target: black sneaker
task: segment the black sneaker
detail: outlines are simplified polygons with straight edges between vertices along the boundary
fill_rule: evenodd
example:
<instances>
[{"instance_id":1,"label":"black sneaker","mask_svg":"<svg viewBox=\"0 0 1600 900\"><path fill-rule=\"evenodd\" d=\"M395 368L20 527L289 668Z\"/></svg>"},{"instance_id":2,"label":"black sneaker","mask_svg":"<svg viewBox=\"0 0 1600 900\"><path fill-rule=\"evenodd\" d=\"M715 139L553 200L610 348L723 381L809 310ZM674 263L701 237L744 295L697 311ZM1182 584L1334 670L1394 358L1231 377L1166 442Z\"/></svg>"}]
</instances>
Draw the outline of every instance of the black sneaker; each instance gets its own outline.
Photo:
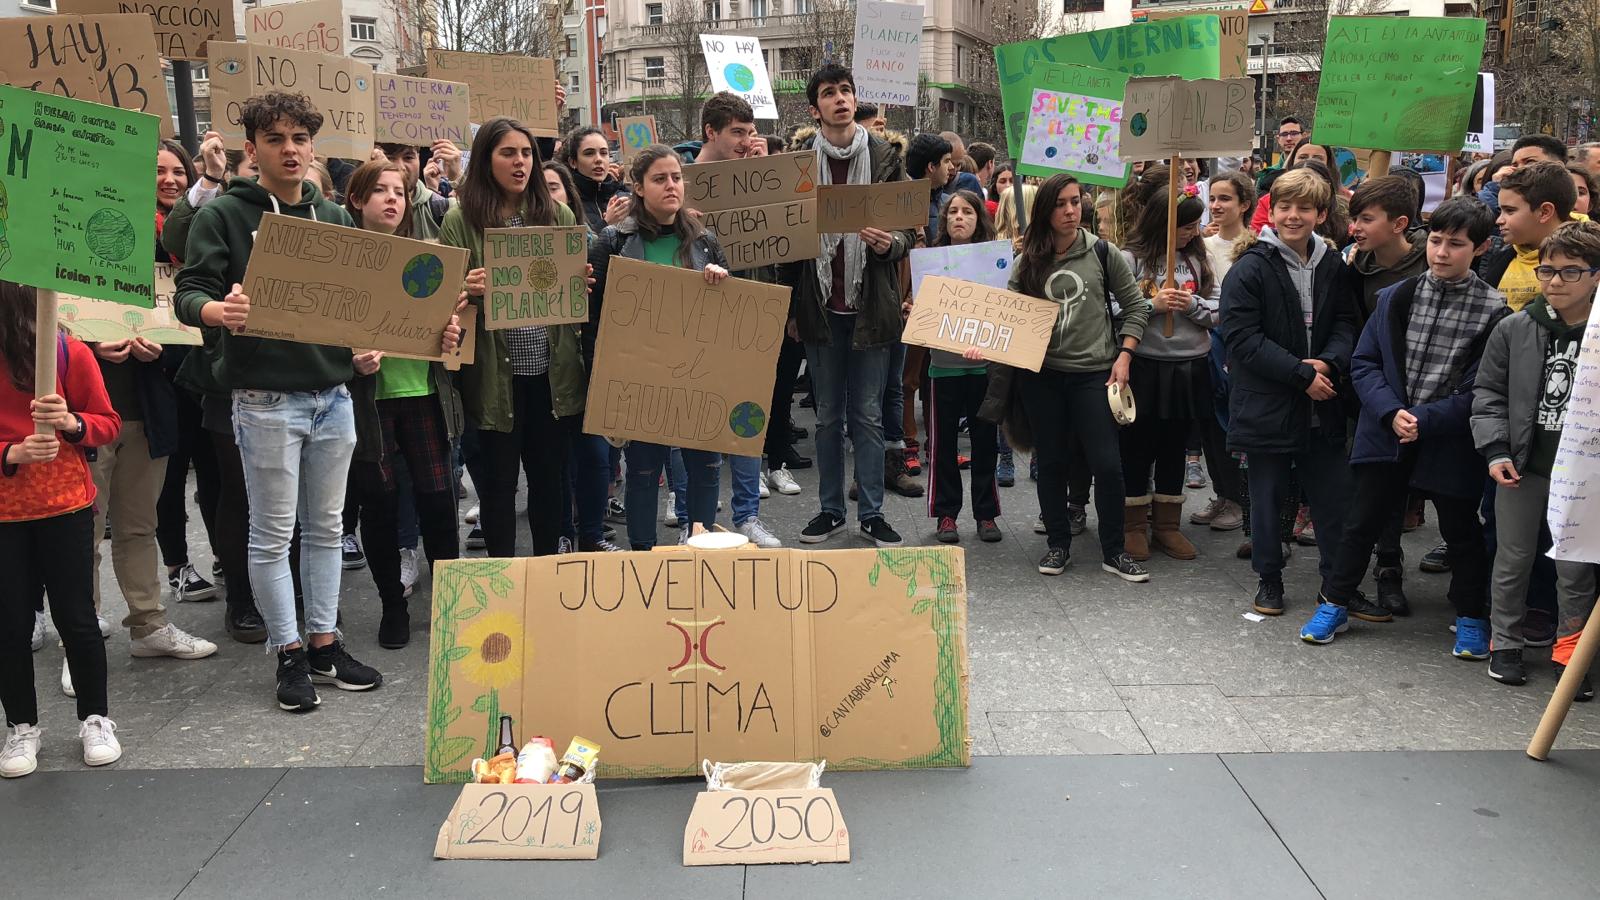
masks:
<instances>
[{"instance_id":1,"label":"black sneaker","mask_svg":"<svg viewBox=\"0 0 1600 900\"><path fill-rule=\"evenodd\" d=\"M469 550L482 550L486 548L486 541L481 526L474 525L470 530L465 540L464 547Z\"/></svg>"},{"instance_id":2,"label":"black sneaker","mask_svg":"<svg viewBox=\"0 0 1600 900\"><path fill-rule=\"evenodd\" d=\"M1057 547L1050 547L1038 563L1038 571L1042 574L1055 576L1062 574L1070 563L1070 554L1065 548Z\"/></svg>"},{"instance_id":3,"label":"black sneaker","mask_svg":"<svg viewBox=\"0 0 1600 900\"><path fill-rule=\"evenodd\" d=\"M1124 552L1113 559L1102 562L1102 569L1126 581L1137 583L1148 582L1150 577L1148 571Z\"/></svg>"},{"instance_id":4,"label":"black sneaker","mask_svg":"<svg viewBox=\"0 0 1600 900\"><path fill-rule=\"evenodd\" d=\"M1375 572L1377 591L1377 605L1389 611L1393 616L1410 617L1411 611L1403 586L1403 568L1396 567L1379 567Z\"/></svg>"},{"instance_id":5,"label":"black sneaker","mask_svg":"<svg viewBox=\"0 0 1600 900\"><path fill-rule=\"evenodd\" d=\"M1419 564L1419 570L1426 573L1447 573L1452 569L1447 554L1447 544L1442 542L1423 555Z\"/></svg>"},{"instance_id":6,"label":"black sneaker","mask_svg":"<svg viewBox=\"0 0 1600 900\"><path fill-rule=\"evenodd\" d=\"M1393 621L1393 614L1386 608L1379 605L1370 599L1362 592L1356 591L1353 599L1345 605L1349 616L1358 619L1369 622L1384 623Z\"/></svg>"},{"instance_id":7,"label":"black sneaker","mask_svg":"<svg viewBox=\"0 0 1600 900\"><path fill-rule=\"evenodd\" d=\"M280 709L293 712L308 712L320 704L320 699L311 681L307 654L305 647L279 651L278 657L276 697Z\"/></svg>"},{"instance_id":8,"label":"black sneaker","mask_svg":"<svg viewBox=\"0 0 1600 900\"><path fill-rule=\"evenodd\" d=\"M1592 684L1589 673L1586 672L1580 682L1577 692L1574 696L1574 702L1589 702L1595 698L1595 690ZM1551 663L1558 683L1567 666L1559 663Z\"/></svg>"},{"instance_id":9,"label":"black sneaker","mask_svg":"<svg viewBox=\"0 0 1600 900\"><path fill-rule=\"evenodd\" d=\"M176 572L169 575L168 582L175 602L196 601L215 599L219 591L216 585L200 576L192 564L185 564Z\"/></svg>"},{"instance_id":10,"label":"black sneaker","mask_svg":"<svg viewBox=\"0 0 1600 900\"><path fill-rule=\"evenodd\" d=\"M1069 504L1068 509L1068 513L1070 532L1074 537L1083 534L1086 529L1087 523L1086 508Z\"/></svg>"},{"instance_id":11,"label":"black sneaker","mask_svg":"<svg viewBox=\"0 0 1600 900\"><path fill-rule=\"evenodd\" d=\"M579 552L623 552L625 549L605 538L596 541L592 541L584 539L580 539L578 547Z\"/></svg>"},{"instance_id":12,"label":"black sneaker","mask_svg":"<svg viewBox=\"0 0 1600 900\"><path fill-rule=\"evenodd\" d=\"M211 568L212 574L212 583L219 585L225 585L226 581L224 570L220 561L214 560Z\"/></svg>"},{"instance_id":13,"label":"black sneaker","mask_svg":"<svg viewBox=\"0 0 1600 900\"><path fill-rule=\"evenodd\" d=\"M1258 584L1258 589L1253 602L1253 609L1260 614L1270 616L1282 615L1285 607L1283 583L1278 580L1261 579Z\"/></svg>"},{"instance_id":14,"label":"black sneaker","mask_svg":"<svg viewBox=\"0 0 1600 900\"><path fill-rule=\"evenodd\" d=\"M241 610L231 606L225 612L224 623L226 632L237 642L247 644L255 644L264 643L268 636L268 630L264 620L252 605Z\"/></svg>"},{"instance_id":15,"label":"black sneaker","mask_svg":"<svg viewBox=\"0 0 1600 900\"><path fill-rule=\"evenodd\" d=\"M820 543L826 540L845 527L848 522L843 518L834 516L826 512L821 512L810 521L800 534L799 539L801 543Z\"/></svg>"},{"instance_id":16,"label":"black sneaker","mask_svg":"<svg viewBox=\"0 0 1600 900\"><path fill-rule=\"evenodd\" d=\"M403 649L409 642L410 623L409 610L404 602L392 605L385 605L382 612L378 633L379 646L386 649Z\"/></svg>"},{"instance_id":17,"label":"black sneaker","mask_svg":"<svg viewBox=\"0 0 1600 900\"><path fill-rule=\"evenodd\" d=\"M881 517L876 517L862 522L859 529L862 536L874 542L877 547L895 547L903 544L903 538Z\"/></svg>"},{"instance_id":18,"label":"black sneaker","mask_svg":"<svg viewBox=\"0 0 1600 900\"><path fill-rule=\"evenodd\" d=\"M343 568L347 570L362 569L366 564L366 558L357 537L353 534L347 534L342 536L341 559Z\"/></svg>"},{"instance_id":19,"label":"black sneaker","mask_svg":"<svg viewBox=\"0 0 1600 900\"><path fill-rule=\"evenodd\" d=\"M626 510L623 500L617 497L608 498L606 510L604 517L605 521L625 524L627 520L626 517Z\"/></svg>"},{"instance_id":20,"label":"black sneaker","mask_svg":"<svg viewBox=\"0 0 1600 900\"><path fill-rule=\"evenodd\" d=\"M769 468L775 469L781 467L786 467L792 471L811 468L813 464L812 458L801 455L791 447L784 453L769 456L768 461Z\"/></svg>"},{"instance_id":21,"label":"black sneaker","mask_svg":"<svg viewBox=\"0 0 1600 900\"><path fill-rule=\"evenodd\" d=\"M332 644L322 647L311 647L307 654L313 681L322 684L331 684L347 691L365 691L381 686L383 680L381 674L371 667L363 664L351 657L340 640L335 640Z\"/></svg>"},{"instance_id":22,"label":"black sneaker","mask_svg":"<svg viewBox=\"0 0 1600 900\"><path fill-rule=\"evenodd\" d=\"M1557 628L1555 617L1547 610L1535 607L1531 607L1526 610L1521 628L1524 644L1531 648L1549 647L1555 642Z\"/></svg>"},{"instance_id":23,"label":"black sneaker","mask_svg":"<svg viewBox=\"0 0 1600 900\"><path fill-rule=\"evenodd\" d=\"M1526 670L1523 660L1523 651L1519 648L1514 649L1491 649L1487 674L1494 679L1508 685L1521 685L1526 683Z\"/></svg>"}]
</instances>

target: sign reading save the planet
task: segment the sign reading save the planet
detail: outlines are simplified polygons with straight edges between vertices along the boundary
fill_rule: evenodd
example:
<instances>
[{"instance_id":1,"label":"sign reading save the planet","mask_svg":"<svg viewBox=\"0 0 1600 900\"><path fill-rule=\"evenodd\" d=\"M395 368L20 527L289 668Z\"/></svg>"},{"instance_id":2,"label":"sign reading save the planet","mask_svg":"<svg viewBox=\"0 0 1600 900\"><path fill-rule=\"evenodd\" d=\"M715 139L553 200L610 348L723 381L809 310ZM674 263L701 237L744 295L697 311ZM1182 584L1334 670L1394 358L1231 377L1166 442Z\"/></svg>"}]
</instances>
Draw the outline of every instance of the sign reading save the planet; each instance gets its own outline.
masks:
<instances>
[{"instance_id":1,"label":"sign reading save the planet","mask_svg":"<svg viewBox=\"0 0 1600 900\"><path fill-rule=\"evenodd\" d=\"M1035 84L1018 171L1024 175L1044 177L1067 171L1087 183L1121 188L1129 175L1120 150L1120 126L1127 75L1113 71L1073 65L1045 65L1034 71Z\"/></svg>"},{"instance_id":2,"label":"sign reading save the planet","mask_svg":"<svg viewBox=\"0 0 1600 900\"><path fill-rule=\"evenodd\" d=\"M152 216L155 205L153 172L159 127L156 116L0 85L0 139L5 145L5 163L0 175L0 279L81 296L150 308L154 307L153 274L155 251Z\"/></svg>"},{"instance_id":3,"label":"sign reading save the planet","mask_svg":"<svg viewBox=\"0 0 1600 900\"><path fill-rule=\"evenodd\" d=\"M758 38L701 34L700 38L707 68L714 90L734 92L749 103L758 119L778 119L778 113L768 71Z\"/></svg>"},{"instance_id":4,"label":"sign reading save the planet","mask_svg":"<svg viewBox=\"0 0 1600 900\"><path fill-rule=\"evenodd\" d=\"M242 283L252 305L245 335L342 347L382 350L431 357L440 357L442 336L460 297L467 261L467 250L268 212L262 218Z\"/></svg>"}]
</instances>

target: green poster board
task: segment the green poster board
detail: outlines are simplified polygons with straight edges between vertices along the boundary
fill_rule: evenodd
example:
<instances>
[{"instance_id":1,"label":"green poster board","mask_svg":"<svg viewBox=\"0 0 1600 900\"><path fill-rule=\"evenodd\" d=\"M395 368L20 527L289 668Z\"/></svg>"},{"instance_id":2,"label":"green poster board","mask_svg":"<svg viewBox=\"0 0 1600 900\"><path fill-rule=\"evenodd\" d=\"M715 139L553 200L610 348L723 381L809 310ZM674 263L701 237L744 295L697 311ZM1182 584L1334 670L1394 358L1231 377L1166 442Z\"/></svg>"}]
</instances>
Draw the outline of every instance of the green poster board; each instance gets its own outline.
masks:
<instances>
[{"instance_id":1,"label":"green poster board","mask_svg":"<svg viewBox=\"0 0 1600 900\"><path fill-rule=\"evenodd\" d=\"M34 287L149 308L154 308L155 210L154 168L160 125L156 116L0 85L0 140L4 145L4 169L0 173L0 278Z\"/></svg>"},{"instance_id":2,"label":"green poster board","mask_svg":"<svg viewBox=\"0 0 1600 900\"><path fill-rule=\"evenodd\" d=\"M1373 150L1459 152L1468 129L1485 36L1485 21L1474 18L1333 17L1328 28L1315 111L1314 136L1316 143Z\"/></svg>"},{"instance_id":3,"label":"green poster board","mask_svg":"<svg viewBox=\"0 0 1600 900\"><path fill-rule=\"evenodd\" d=\"M1118 71L1133 76L1177 76L1185 78L1218 78L1222 36L1219 18L1213 13L1142 23L997 46L994 50L1005 118L1009 156L1020 159L1034 90L1048 86L1036 83L1036 72L1045 64L1071 64Z\"/></svg>"}]
</instances>

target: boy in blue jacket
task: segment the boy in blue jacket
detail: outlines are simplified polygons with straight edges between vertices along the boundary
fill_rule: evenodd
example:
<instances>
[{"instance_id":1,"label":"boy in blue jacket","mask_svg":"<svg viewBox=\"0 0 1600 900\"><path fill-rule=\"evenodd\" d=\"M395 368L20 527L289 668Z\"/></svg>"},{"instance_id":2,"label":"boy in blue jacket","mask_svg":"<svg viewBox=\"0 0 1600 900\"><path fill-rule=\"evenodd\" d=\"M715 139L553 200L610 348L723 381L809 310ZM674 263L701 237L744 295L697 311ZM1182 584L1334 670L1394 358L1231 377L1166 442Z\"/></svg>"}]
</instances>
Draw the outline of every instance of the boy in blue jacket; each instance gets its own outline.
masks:
<instances>
[{"instance_id":1,"label":"boy in blue jacket","mask_svg":"<svg viewBox=\"0 0 1600 900\"><path fill-rule=\"evenodd\" d=\"M1376 622L1391 621L1391 610L1366 601L1358 590L1375 543L1387 522L1400 515L1410 489L1433 498L1452 567L1448 595L1457 614L1454 656L1477 661L1488 657L1487 554L1477 508L1483 485L1483 462L1472 441L1470 421L1475 376L1490 331L1506 313L1505 296L1473 273L1473 260L1484 250L1493 228L1493 214L1477 199L1458 197L1442 203L1430 218L1427 248L1428 271L1384 289L1361 336L1351 362L1352 379L1361 407L1350 461L1356 478L1352 508L1319 606L1299 635L1308 643L1327 644L1348 627L1349 615Z\"/></svg>"}]
</instances>

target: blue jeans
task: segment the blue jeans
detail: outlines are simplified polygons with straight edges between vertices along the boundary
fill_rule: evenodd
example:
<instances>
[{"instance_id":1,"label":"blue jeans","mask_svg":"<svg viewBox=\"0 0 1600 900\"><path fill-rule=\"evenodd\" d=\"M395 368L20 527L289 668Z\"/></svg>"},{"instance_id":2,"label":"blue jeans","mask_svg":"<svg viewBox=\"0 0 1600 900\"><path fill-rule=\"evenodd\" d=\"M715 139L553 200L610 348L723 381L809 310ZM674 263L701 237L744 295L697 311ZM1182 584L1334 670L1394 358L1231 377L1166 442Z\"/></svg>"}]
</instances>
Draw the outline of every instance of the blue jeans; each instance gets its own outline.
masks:
<instances>
[{"instance_id":1,"label":"blue jeans","mask_svg":"<svg viewBox=\"0 0 1600 900\"><path fill-rule=\"evenodd\" d=\"M604 537L604 516L607 504L611 465L611 446L603 437L582 433L581 415L565 420L569 428L571 462L569 476L570 505L573 510L576 528L566 528L569 537L574 537L584 542L597 543Z\"/></svg>"},{"instance_id":2,"label":"blue jeans","mask_svg":"<svg viewBox=\"0 0 1600 900\"><path fill-rule=\"evenodd\" d=\"M688 519L709 528L715 521L721 459L719 454L693 449L674 451L665 446L632 440L625 450L627 465L625 500L629 542L632 550L650 550L656 543L656 509L661 473L668 467L671 452L681 452L686 468Z\"/></svg>"},{"instance_id":3,"label":"blue jeans","mask_svg":"<svg viewBox=\"0 0 1600 900\"><path fill-rule=\"evenodd\" d=\"M903 380L907 346L902 342L897 342L889 348L885 386L883 396L883 431L885 448L905 449L904 407L905 400Z\"/></svg>"},{"instance_id":4,"label":"blue jeans","mask_svg":"<svg viewBox=\"0 0 1600 900\"><path fill-rule=\"evenodd\" d=\"M728 463L730 473L732 521L736 528L749 520L759 517L759 510L762 460L760 456L749 457L739 456L729 456Z\"/></svg>"},{"instance_id":5,"label":"blue jeans","mask_svg":"<svg viewBox=\"0 0 1600 900\"><path fill-rule=\"evenodd\" d=\"M881 518L884 493L884 389L889 370L890 347L859 349L852 347L855 316L828 313L831 344L806 343L807 363L814 392L817 418L816 443L821 510L839 518L846 518L844 422L848 411L856 481L859 485L858 521Z\"/></svg>"},{"instance_id":6,"label":"blue jeans","mask_svg":"<svg viewBox=\"0 0 1600 900\"><path fill-rule=\"evenodd\" d=\"M298 518L301 530L301 569L308 634L328 634L336 632L341 576L342 513L348 472L356 443L353 409L348 389L342 385L315 392L281 392L241 390L233 391L233 430L242 461L249 502L248 570L257 605L268 627L270 648L278 649L300 641L288 552Z\"/></svg>"}]
</instances>

